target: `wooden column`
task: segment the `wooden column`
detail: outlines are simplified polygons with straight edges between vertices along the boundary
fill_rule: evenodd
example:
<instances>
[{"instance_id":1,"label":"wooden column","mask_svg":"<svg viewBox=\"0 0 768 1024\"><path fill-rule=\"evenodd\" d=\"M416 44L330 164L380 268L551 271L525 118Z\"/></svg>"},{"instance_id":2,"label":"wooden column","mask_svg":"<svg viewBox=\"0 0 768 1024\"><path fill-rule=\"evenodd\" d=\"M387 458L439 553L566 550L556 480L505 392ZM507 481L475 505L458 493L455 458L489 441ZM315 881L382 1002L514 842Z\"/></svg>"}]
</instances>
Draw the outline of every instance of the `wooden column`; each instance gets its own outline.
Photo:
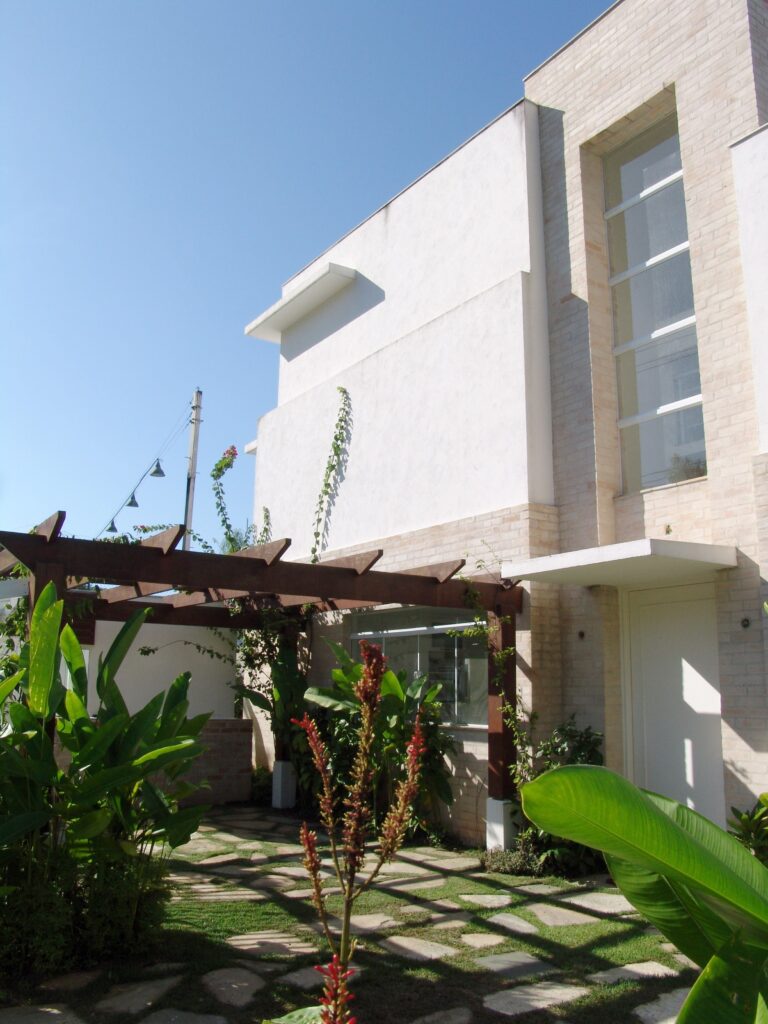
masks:
<instances>
[{"instance_id":1,"label":"wooden column","mask_svg":"<svg viewBox=\"0 0 768 1024\"><path fill-rule=\"evenodd\" d=\"M66 574L64 566L58 563L37 562L31 572L29 579L29 609L31 613L40 594L49 582L53 582L56 589L57 598L62 599L66 592Z\"/></svg>"},{"instance_id":2,"label":"wooden column","mask_svg":"<svg viewBox=\"0 0 768 1024\"><path fill-rule=\"evenodd\" d=\"M514 611L503 616L498 605L495 610L488 612L489 639L488 670L488 796L497 800L511 799L515 794L509 767L514 763L516 754L512 735L504 720L503 707L505 703L514 706L516 698L516 658L514 653L508 654L500 665L497 655L514 647L515 641Z\"/></svg>"}]
</instances>

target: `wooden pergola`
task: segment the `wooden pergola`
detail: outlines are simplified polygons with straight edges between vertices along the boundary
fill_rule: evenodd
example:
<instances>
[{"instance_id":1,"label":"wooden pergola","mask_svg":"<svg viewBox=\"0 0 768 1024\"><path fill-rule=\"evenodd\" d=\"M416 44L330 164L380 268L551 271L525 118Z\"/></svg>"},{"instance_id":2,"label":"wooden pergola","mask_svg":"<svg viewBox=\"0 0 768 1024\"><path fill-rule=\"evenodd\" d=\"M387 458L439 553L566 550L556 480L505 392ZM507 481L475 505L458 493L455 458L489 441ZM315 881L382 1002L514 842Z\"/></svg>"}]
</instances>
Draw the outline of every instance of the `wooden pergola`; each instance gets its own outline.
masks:
<instances>
[{"instance_id":1,"label":"wooden pergola","mask_svg":"<svg viewBox=\"0 0 768 1024\"><path fill-rule=\"evenodd\" d=\"M179 525L132 544L61 537L66 513L58 511L29 533L0 531L0 576L9 574L19 563L28 569L31 606L47 582L53 582L75 627L85 621L124 621L138 608L151 607L151 624L257 629L264 626L266 608L274 621L274 608L300 619L307 604L321 611L345 610L391 604L470 610L487 614L490 634L488 687L489 795L498 800L512 796L509 768L515 748L502 714L503 702L515 703L515 658L506 658L500 670L494 654L515 645L515 615L521 609L522 590L506 581L455 578L465 564L464 559L413 568L401 573L374 569L384 552L380 549L309 563L283 561L291 541L285 538L224 555L177 550L185 529Z\"/></svg>"}]
</instances>

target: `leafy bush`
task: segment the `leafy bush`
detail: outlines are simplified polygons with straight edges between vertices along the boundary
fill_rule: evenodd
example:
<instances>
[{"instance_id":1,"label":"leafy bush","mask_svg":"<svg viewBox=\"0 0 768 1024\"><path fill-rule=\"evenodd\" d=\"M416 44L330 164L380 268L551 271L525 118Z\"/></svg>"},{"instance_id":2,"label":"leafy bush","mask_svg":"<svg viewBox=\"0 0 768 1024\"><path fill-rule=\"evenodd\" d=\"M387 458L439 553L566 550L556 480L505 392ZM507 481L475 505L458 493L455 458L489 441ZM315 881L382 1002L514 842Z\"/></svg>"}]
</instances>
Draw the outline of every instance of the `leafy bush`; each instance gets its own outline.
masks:
<instances>
[{"instance_id":1,"label":"leafy bush","mask_svg":"<svg viewBox=\"0 0 768 1024\"><path fill-rule=\"evenodd\" d=\"M421 729L425 750L422 760L418 794L412 808L409 832L420 828L430 829L428 823L436 818L440 803L450 804L453 800L445 754L454 749L453 741L441 725L440 684L432 684L425 675L408 682L404 672L396 674L388 670L383 673L381 684L381 709L376 721L371 757L374 773L374 821L380 821L393 800L395 791L407 772L408 750L416 717L420 715ZM348 779L353 760L359 726L360 706L353 693L362 673L362 666L354 661L341 645L331 644L340 666L332 672L333 685L330 689L310 688L305 693L306 700L332 712L326 728L334 776L342 780Z\"/></svg>"},{"instance_id":2,"label":"leafy bush","mask_svg":"<svg viewBox=\"0 0 768 1024\"><path fill-rule=\"evenodd\" d=\"M272 772L267 768L263 766L258 766L253 769L251 783L251 800L254 805L258 807L271 807L272 799Z\"/></svg>"},{"instance_id":3,"label":"leafy bush","mask_svg":"<svg viewBox=\"0 0 768 1024\"><path fill-rule=\"evenodd\" d=\"M515 708L506 708L506 718L513 734L516 750L516 761L511 770L517 791L526 783L557 766L579 764L602 765L602 734L589 727L579 728L573 715L554 729L550 735L537 741L535 731L538 716L534 713L527 716L519 699ZM512 873L538 876L550 873L570 877L580 877L604 869L603 858L593 850L581 844L553 836L528 820L520 806L519 811L520 826L515 842Z\"/></svg>"},{"instance_id":4,"label":"leafy bush","mask_svg":"<svg viewBox=\"0 0 768 1024\"><path fill-rule=\"evenodd\" d=\"M768 867L768 793L762 794L752 809L748 811L740 811L734 807L730 807L733 817L728 820L729 832L759 860Z\"/></svg>"},{"instance_id":5,"label":"leafy bush","mask_svg":"<svg viewBox=\"0 0 768 1024\"><path fill-rule=\"evenodd\" d=\"M3 958L3 969L22 970L52 969L130 946L144 933L149 911L163 894L153 854L186 842L199 823L204 808L180 808L179 801L195 789L179 778L202 750L196 739L209 715L187 720L189 674L182 675L135 714L130 716L114 676L148 612L141 610L124 626L98 667L96 686L100 706L94 718L87 711L87 677L82 648L68 624L59 632L64 608L50 583L41 594L32 613L29 641L18 654L18 671L0 683L0 894L0 932L15 955ZM54 736L68 755L67 767L59 766L54 752ZM59 670L62 657L69 671L71 689L63 687ZM26 933L13 938L14 929Z\"/></svg>"}]
</instances>

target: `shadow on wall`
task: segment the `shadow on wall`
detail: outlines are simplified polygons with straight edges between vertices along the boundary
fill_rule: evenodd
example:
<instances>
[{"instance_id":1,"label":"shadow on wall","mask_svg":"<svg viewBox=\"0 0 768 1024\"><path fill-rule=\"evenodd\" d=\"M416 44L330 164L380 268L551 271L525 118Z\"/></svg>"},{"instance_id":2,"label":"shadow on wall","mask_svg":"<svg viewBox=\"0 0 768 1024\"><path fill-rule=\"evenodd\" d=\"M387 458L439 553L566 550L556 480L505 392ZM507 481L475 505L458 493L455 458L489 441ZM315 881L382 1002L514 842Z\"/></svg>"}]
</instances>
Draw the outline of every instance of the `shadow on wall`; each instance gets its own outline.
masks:
<instances>
[{"instance_id":1,"label":"shadow on wall","mask_svg":"<svg viewBox=\"0 0 768 1024\"><path fill-rule=\"evenodd\" d=\"M352 284L332 298L317 310L283 334L281 345L281 356L289 361L299 356L316 344L358 318L383 301L386 293L371 280L358 273Z\"/></svg>"},{"instance_id":2,"label":"shadow on wall","mask_svg":"<svg viewBox=\"0 0 768 1024\"><path fill-rule=\"evenodd\" d=\"M448 759L453 771L451 782L454 799L452 806L439 805L440 826L463 843L473 846L485 846L485 827L487 791L487 757L482 758L470 751L462 750L458 743L459 749L455 754L449 755Z\"/></svg>"},{"instance_id":3,"label":"shadow on wall","mask_svg":"<svg viewBox=\"0 0 768 1024\"><path fill-rule=\"evenodd\" d=\"M550 347L555 504L560 508L561 551L598 545L596 478L594 439L594 412L592 398L592 368L587 297L574 294L571 268L572 262L568 206L577 198L569 194L565 170L563 111L553 108L539 107L539 118L542 176L545 251Z\"/></svg>"}]
</instances>

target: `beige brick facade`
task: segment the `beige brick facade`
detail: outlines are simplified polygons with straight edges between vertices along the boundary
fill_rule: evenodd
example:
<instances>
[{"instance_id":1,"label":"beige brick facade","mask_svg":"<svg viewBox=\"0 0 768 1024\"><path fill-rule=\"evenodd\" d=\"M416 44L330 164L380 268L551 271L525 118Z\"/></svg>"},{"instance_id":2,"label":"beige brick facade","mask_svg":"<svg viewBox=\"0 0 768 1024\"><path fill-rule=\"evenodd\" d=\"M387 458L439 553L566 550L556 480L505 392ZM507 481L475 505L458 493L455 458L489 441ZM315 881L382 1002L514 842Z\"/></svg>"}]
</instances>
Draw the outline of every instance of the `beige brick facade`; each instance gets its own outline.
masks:
<instances>
[{"instance_id":1,"label":"beige brick facade","mask_svg":"<svg viewBox=\"0 0 768 1024\"><path fill-rule=\"evenodd\" d=\"M768 455L758 455L758 420L730 145L768 119L768 4L757 0L622 0L525 79L525 97L537 107L548 322L554 504L521 504L386 537L368 537L356 547L327 551L328 557L381 546L386 554L380 566L393 571L466 556L468 573L499 571L500 564L651 537L738 548L738 567L718 572L715 590L726 806L747 806L768 784L768 697L765 689L768 618L761 613L768 589L763 578L768 561ZM677 117L683 171L707 455L707 477L624 495L622 489L612 305L604 211L603 158L673 111ZM607 765L622 772L628 758L625 599L617 587L532 582L528 588L517 636L518 685L525 704L537 712L543 733L574 713L579 723L604 731ZM457 752L451 762L456 798L449 827L468 842L484 841L487 744L483 729L456 729ZM331 658L318 643L312 667L318 679L327 677ZM324 633L344 640L349 620L341 615L325 623Z\"/></svg>"}]
</instances>

